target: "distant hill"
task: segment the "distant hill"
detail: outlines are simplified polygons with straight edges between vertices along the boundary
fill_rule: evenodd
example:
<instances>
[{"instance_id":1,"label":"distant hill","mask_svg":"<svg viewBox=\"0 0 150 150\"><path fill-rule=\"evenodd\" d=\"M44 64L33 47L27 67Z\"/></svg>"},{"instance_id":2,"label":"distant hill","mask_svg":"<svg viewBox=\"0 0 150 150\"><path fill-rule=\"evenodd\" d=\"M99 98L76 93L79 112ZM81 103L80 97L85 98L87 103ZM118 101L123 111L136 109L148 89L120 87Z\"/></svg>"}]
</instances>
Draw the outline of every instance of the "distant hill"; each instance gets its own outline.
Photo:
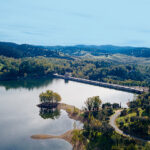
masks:
<instances>
[{"instance_id":1,"label":"distant hill","mask_svg":"<svg viewBox=\"0 0 150 150\"><path fill-rule=\"evenodd\" d=\"M86 54L90 54L94 56L97 56L111 54L122 54L131 56L140 57L150 57L150 48L140 47L128 47L114 46L110 45L98 46L91 45L91 46L82 45L78 45L76 46L71 46L55 47L46 47L49 49L54 49L56 50L72 56L82 56Z\"/></svg>"},{"instance_id":2,"label":"distant hill","mask_svg":"<svg viewBox=\"0 0 150 150\"><path fill-rule=\"evenodd\" d=\"M140 47L126 47L107 45L99 46L91 45L87 46L85 45L67 46L36 46L25 44L19 45L14 43L0 42L0 55L3 55L9 57L19 58L26 57L30 57L43 56L48 57L65 58L70 59L70 57L68 57L68 55L73 56L83 56L89 54L95 56L107 55L116 54L121 54L138 57L150 57L150 48Z\"/></svg>"},{"instance_id":3,"label":"distant hill","mask_svg":"<svg viewBox=\"0 0 150 150\"><path fill-rule=\"evenodd\" d=\"M51 57L62 58L66 58L70 59L70 57L66 56L60 52L55 50L53 51L41 46L36 46L24 44L20 45L14 43L0 42L0 55L2 55L8 57L20 58L27 57L33 57L40 56Z\"/></svg>"}]
</instances>

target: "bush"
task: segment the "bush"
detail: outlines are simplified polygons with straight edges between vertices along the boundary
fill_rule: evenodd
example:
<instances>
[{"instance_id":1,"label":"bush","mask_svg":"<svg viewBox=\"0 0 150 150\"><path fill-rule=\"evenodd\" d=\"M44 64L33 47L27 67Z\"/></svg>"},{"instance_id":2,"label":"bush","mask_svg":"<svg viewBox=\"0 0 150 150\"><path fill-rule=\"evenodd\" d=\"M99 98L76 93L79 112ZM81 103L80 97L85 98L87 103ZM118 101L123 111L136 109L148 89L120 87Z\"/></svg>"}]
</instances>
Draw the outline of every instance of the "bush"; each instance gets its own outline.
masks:
<instances>
[{"instance_id":1,"label":"bush","mask_svg":"<svg viewBox=\"0 0 150 150\"><path fill-rule=\"evenodd\" d=\"M74 107L73 115L74 113L74 115L78 115L79 114L79 110L78 109Z\"/></svg>"},{"instance_id":2,"label":"bush","mask_svg":"<svg viewBox=\"0 0 150 150\"><path fill-rule=\"evenodd\" d=\"M124 122L122 121L119 123L120 125L121 128L124 124Z\"/></svg>"},{"instance_id":3,"label":"bush","mask_svg":"<svg viewBox=\"0 0 150 150\"><path fill-rule=\"evenodd\" d=\"M72 112L70 108L68 108L65 110L69 113L71 113Z\"/></svg>"},{"instance_id":4,"label":"bush","mask_svg":"<svg viewBox=\"0 0 150 150\"><path fill-rule=\"evenodd\" d=\"M127 110L125 109L122 111L121 112L120 116L126 116L127 114Z\"/></svg>"},{"instance_id":5,"label":"bush","mask_svg":"<svg viewBox=\"0 0 150 150\"><path fill-rule=\"evenodd\" d=\"M134 144L130 144L127 148L127 150L138 150L136 146Z\"/></svg>"}]
</instances>

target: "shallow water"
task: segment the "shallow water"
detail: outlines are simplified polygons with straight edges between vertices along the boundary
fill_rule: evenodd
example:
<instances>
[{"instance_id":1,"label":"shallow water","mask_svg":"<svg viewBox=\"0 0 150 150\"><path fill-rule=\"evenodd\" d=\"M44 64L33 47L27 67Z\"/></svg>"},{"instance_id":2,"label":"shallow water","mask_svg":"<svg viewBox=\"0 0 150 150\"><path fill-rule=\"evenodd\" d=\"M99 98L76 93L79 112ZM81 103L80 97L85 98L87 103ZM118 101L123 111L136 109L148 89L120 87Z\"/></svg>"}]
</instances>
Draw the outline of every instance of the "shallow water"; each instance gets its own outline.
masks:
<instances>
[{"instance_id":1,"label":"shallow water","mask_svg":"<svg viewBox=\"0 0 150 150\"><path fill-rule=\"evenodd\" d=\"M41 110L36 106L39 102L39 94L47 89L52 90L59 93L62 98L62 102L73 105L80 108L84 105L84 101L89 97L99 95L103 102L112 102L110 103L116 102L120 103L121 101L122 106L126 106L126 102L128 102L128 100L132 100L134 95L130 93L99 87L71 81L66 82L62 79L42 79L40 80L39 79L35 80L15 81L0 82L0 149L5 150L24 150L28 149L28 150L32 149L41 150L41 149L45 150L49 149L54 150L71 150L72 146L64 140L57 139L49 140L34 140L30 138L31 135L36 134L49 134L58 135L62 134L71 129L73 129L73 125L75 121L69 118L67 113L61 110L60 115L53 119L49 118L44 120L39 114ZM82 127L82 124L76 120L77 127Z\"/></svg>"}]
</instances>

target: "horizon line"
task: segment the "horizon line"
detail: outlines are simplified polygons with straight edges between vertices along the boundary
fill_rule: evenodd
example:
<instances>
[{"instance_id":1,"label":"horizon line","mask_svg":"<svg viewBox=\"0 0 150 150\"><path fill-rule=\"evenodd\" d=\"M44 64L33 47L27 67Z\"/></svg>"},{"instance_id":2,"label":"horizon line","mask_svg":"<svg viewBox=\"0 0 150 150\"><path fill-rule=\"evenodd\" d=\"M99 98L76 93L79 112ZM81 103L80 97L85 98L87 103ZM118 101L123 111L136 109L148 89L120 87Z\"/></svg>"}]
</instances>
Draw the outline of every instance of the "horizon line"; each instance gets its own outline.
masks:
<instances>
[{"instance_id":1,"label":"horizon line","mask_svg":"<svg viewBox=\"0 0 150 150\"><path fill-rule=\"evenodd\" d=\"M34 44L26 43L21 43L6 41L0 41L0 43L7 43L19 45L28 45L35 46L50 47L68 47L83 46L92 46L90 47L94 46L98 47L103 46L110 46L119 47L123 47L138 48L150 48L150 47L146 46L128 46L130 45L127 46L123 45L119 45L113 44L115 45L111 44L104 44L100 45L96 44L72 44L68 45L70 44L66 45L49 45L45 44L47 45L41 44L42 45L38 44Z\"/></svg>"}]
</instances>

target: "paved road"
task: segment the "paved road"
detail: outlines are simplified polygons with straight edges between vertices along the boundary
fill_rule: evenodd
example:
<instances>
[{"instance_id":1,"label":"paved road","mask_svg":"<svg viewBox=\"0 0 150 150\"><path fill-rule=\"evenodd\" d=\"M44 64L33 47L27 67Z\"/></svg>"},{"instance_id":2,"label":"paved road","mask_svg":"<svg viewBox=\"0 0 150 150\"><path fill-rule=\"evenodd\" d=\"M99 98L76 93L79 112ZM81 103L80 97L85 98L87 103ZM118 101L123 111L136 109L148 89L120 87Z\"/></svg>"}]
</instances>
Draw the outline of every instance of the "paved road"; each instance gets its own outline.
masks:
<instances>
[{"instance_id":1,"label":"paved road","mask_svg":"<svg viewBox=\"0 0 150 150\"><path fill-rule=\"evenodd\" d=\"M150 142L150 140L145 140L141 138L136 137L125 133L121 130L120 130L116 124L116 122L117 116L118 118L122 110L117 110L114 115L113 114L110 118L110 120L109 124L114 128L116 132L126 137L129 137L134 139L137 140L145 142Z\"/></svg>"}]
</instances>

